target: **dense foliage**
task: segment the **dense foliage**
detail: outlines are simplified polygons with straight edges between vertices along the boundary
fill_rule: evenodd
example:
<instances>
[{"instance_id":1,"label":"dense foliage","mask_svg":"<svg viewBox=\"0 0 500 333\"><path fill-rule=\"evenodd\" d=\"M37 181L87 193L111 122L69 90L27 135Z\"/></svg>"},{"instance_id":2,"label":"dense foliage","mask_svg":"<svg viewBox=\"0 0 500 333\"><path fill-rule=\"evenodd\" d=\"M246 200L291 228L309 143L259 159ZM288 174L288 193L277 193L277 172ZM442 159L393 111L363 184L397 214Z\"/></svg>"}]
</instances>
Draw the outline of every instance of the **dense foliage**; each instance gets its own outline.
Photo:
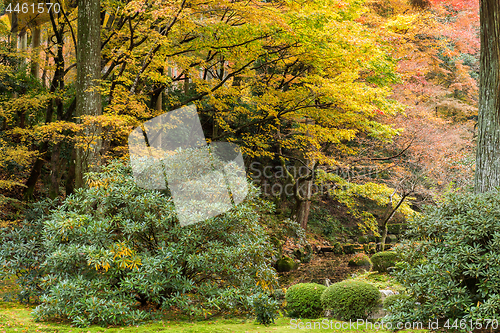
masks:
<instances>
[{"instance_id":1,"label":"dense foliage","mask_svg":"<svg viewBox=\"0 0 500 333\"><path fill-rule=\"evenodd\" d=\"M286 292L287 311L290 316L296 318L317 318L321 316L323 311L323 308L320 301L323 291L326 290L326 286L314 283L300 283L290 287Z\"/></svg>"},{"instance_id":2,"label":"dense foliage","mask_svg":"<svg viewBox=\"0 0 500 333\"><path fill-rule=\"evenodd\" d=\"M371 257L371 261L373 265L373 270L377 271L382 273L387 271L389 267L394 267L396 264L400 259L398 253L397 253L393 251L382 251L384 252L379 252L375 254Z\"/></svg>"},{"instance_id":3,"label":"dense foliage","mask_svg":"<svg viewBox=\"0 0 500 333\"><path fill-rule=\"evenodd\" d=\"M330 311L335 318L346 321L352 320L355 321L358 319L366 319L380 302L381 296L379 290L371 284L359 281L346 280L332 285L325 290L321 297L321 303L324 309Z\"/></svg>"},{"instance_id":4,"label":"dense foliage","mask_svg":"<svg viewBox=\"0 0 500 333\"><path fill-rule=\"evenodd\" d=\"M43 221L42 229L32 235L33 239L41 236L42 245L38 258L31 254L28 259L39 261L27 263L44 270L34 272L42 277L40 305L34 311L36 319L55 318L68 318L76 325L134 323L147 317L146 306L164 309L176 306L191 314L206 314L213 310L224 311L243 310L251 306L247 297L258 291L268 290L276 285L276 277L270 261L271 249L263 225L259 223L259 210L267 208L265 204L256 202L257 191L252 187L246 201L227 213L197 224L181 227L177 221L172 199L163 193L138 188L128 167L118 163L113 163L101 172L89 175L89 188L80 190L69 197ZM29 240L25 240L23 244L13 244L18 238L11 237L11 241L5 244L14 248L15 253L3 247L1 260L12 268L17 262L17 255ZM31 279L31 275L24 274L24 278Z\"/></svg>"},{"instance_id":5,"label":"dense foliage","mask_svg":"<svg viewBox=\"0 0 500 333\"><path fill-rule=\"evenodd\" d=\"M399 238L389 233L399 234L407 217L417 215L423 202L436 202L445 191L468 188L473 178L479 67L478 0L334 0L260 1L177 0L165 1L125 0L91 0L101 15L92 27L102 51L92 59L96 68L95 93L103 103L81 115L76 101L87 100L78 85L82 82L81 46L76 49L85 25L78 17L78 4L89 2L65 1L58 16L54 12L32 20L23 15L16 28L6 15L0 21L0 229L0 267L0 278L18 277L21 302L42 302L35 312L36 319L65 318L79 326L134 323L146 319L152 312L179 308L190 314L206 316L225 311L253 311L260 323L271 324L278 313L277 302L268 295L276 284L276 271L290 271L313 258L312 246L304 244L310 211L326 206L310 230L331 242L335 254L352 254L360 250L353 240L358 239L366 253L375 253L375 242L395 244ZM181 212L168 190L148 191L138 188L128 168L111 160L130 158L127 138L131 131L168 112L194 103L207 142L235 143L241 148L248 174L262 191L250 185L248 199L227 213L187 227L179 226ZM397 316L488 317L500 307L494 287L496 252L487 253L497 242L478 238L468 243L472 248L451 254L449 247L441 248L450 229L442 218L443 231L411 229L412 239L401 252L408 262L401 266L409 280L400 275L401 281L413 287L412 300L399 303ZM227 205L196 201L190 194L217 196L217 189L199 186L205 181L194 181L182 211L198 222L205 212L225 211ZM297 316L319 316L317 286L301 295L291 288L289 309ZM373 269L384 273L398 261L395 251L373 255ZM201 174L212 170L213 164L179 156L171 161ZM158 184L147 158L143 159L141 183ZM291 235L301 239L291 258L283 250ZM432 287L447 284L461 288L456 294L441 289L428 300ZM424 247L437 256L446 254L443 264L428 261L427 254L418 252ZM350 265L369 265L370 259L360 253L352 258ZM177 172L156 164L157 176ZM454 277L434 277L430 281L431 268ZM261 198L274 200L277 214L266 214L272 207ZM92 171L84 185L79 180L87 166ZM219 176L214 183L228 185L228 174ZM437 304L446 310L436 316Z\"/></svg>"},{"instance_id":6,"label":"dense foliage","mask_svg":"<svg viewBox=\"0 0 500 333\"><path fill-rule=\"evenodd\" d=\"M407 300L409 297L408 295L404 294L393 294L395 295L390 295L386 297L383 301L383 308L388 311L391 311L391 308L396 304L399 302Z\"/></svg>"},{"instance_id":7,"label":"dense foliage","mask_svg":"<svg viewBox=\"0 0 500 333\"><path fill-rule=\"evenodd\" d=\"M273 298L266 294L260 293L251 296L252 304L257 323L268 325L275 322L274 321L277 317L279 313L279 301Z\"/></svg>"},{"instance_id":8,"label":"dense foliage","mask_svg":"<svg viewBox=\"0 0 500 333\"><path fill-rule=\"evenodd\" d=\"M477 195L471 194L449 195L444 202L437 207L428 207L426 214L411 222L408 232L409 240L404 243L400 250L403 260L398 266L397 277L401 284L406 287L411 298L399 305L395 305L393 319L397 321L426 321L430 319L455 320L466 320L475 324L476 320L500 320L500 200L498 191Z\"/></svg>"},{"instance_id":9,"label":"dense foliage","mask_svg":"<svg viewBox=\"0 0 500 333\"><path fill-rule=\"evenodd\" d=\"M50 214L50 210L56 207L57 201L46 200L33 204L26 214L26 219L17 225L13 225L0 229L0 278L7 279L12 276L16 277L19 288L18 297L19 301L23 303L34 302L38 301L43 292L41 285L45 270L40 264L45 261L46 252L43 246L43 242L42 235L44 227L44 221Z\"/></svg>"}]
</instances>

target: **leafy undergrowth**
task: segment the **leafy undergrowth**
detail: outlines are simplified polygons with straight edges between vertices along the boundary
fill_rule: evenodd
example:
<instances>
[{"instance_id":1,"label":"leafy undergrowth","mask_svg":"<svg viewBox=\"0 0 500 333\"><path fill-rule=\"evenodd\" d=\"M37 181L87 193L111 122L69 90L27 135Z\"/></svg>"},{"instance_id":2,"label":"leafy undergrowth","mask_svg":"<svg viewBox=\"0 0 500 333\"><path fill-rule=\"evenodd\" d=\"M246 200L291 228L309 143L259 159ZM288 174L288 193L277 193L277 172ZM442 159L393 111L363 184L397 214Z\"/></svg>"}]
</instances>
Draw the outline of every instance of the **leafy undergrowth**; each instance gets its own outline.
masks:
<instances>
[{"instance_id":1,"label":"leafy undergrowth","mask_svg":"<svg viewBox=\"0 0 500 333\"><path fill-rule=\"evenodd\" d=\"M258 332L262 333L271 332L281 333L304 332L352 332L381 333L390 331L383 330L367 329L363 326L343 329L327 329L323 325L323 329L318 328L323 319L294 321L287 317L279 318L276 323L267 327L256 323L253 319L237 318L219 318L203 321L191 321L186 317L180 317L175 313L167 314L163 320L139 326L119 327L104 327L94 326L87 328L76 328L61 322L44 322L38 323L34 321L30 314L34 306L27 306L12 302L0 302L0 333L15 332L50 332L65 333L130 332L146 332L207 333L211 332L230 333ZM398 290L399 286L395 284L392 278L386 274L370 273L358 274L355 278L375 284L380 289L389 289ZM0 297L11 293L15 285L14 280L0 281ZM328 320L330 327L335 327L335 322L339 328L340 322ZM407 330L406 332L414 332L423 333L428 331L422 330ZM309 322L312 328L316 321L316 328L306 329Z\"/></svg>"},{"instance_id":2,"label":"leafy undergrowth","mask_svg":"<svg viewBox=\"0 0 500 333\"><path fill-rule=\"evenodd\" d=\"M190 321L188 317L180 317L175 313L167 314L163 320L139 326L119 327L104 327L94 326L82 329L73 327L66 323L60 322L35 322L30 314L34 306L27 306L14 302L0 302L0 333L15 332L53 332L62 333L133 332L207 333L212 332L223 333L264 332L288 333L300 331L301 332L357 332L376 333L390 332L385 330L366 329L364 326L342 329L319 329L318 324L324 319L308 320L302 319L299 327L299 321L291 322L290 318L285 317L277 319L275 324L268 326L257 324L253 319L237 318L221 318L203 321ZM343 275L348 278L352 273L352 278L374 284L379 289L390 289L396 291L401 290L401 286L395 283L393 278L388 275L371 272L356 271L346 270ZM11 299L16 287L14 278L9 280L0 280L0 298ZM336 258L331 256L330 258L320 258L316 265L322 266L328 261ZM306 329L308 322L312 322L311 326L317 323L316 329ZM328 319L330 327L339 322ZM425 330L407 330L406 332L428 332ZM344 262L346 258L337 258L340 262Z\"/></svg>"},{"instance_id":3,"label":"leafy undergrowth","mask_svg":"<svg viewBox=\"0 0 500 333\"><path fill-rule=\"evenodd\" d=\"M81 329L72 327L68 325L60 323L35 323L30 316L30 312L32 308L24 306L11 302L7 303L3 302L0 305L0 333L15 332L46 332L69 333L126 332L165 332L188 333L207 333L211 332L224 333L238 333L251 332L270 333L315 332L321 331L336 332L370 332L387 333L390 331L382 330L366 329L365 327L327 330L326 327L320 330L318 325L315 329L309 329L305 328L308 322L314 322L319 323L323 319L309 320L301 320L300 327L304 327L304 329L299 329L299 321L295 321L291 324L290 318L281 318L277 320L275 324L268 326L261 325L252 320L240 319L215 319L206 321L196 322L173 320L164 320L139 326L121 327L112 327L106 328L97 326ZM427 330L407 330L406 332L414 332L423 333ZM331 326L337 321L328 320Z\"/></svg>"}]
</instances>

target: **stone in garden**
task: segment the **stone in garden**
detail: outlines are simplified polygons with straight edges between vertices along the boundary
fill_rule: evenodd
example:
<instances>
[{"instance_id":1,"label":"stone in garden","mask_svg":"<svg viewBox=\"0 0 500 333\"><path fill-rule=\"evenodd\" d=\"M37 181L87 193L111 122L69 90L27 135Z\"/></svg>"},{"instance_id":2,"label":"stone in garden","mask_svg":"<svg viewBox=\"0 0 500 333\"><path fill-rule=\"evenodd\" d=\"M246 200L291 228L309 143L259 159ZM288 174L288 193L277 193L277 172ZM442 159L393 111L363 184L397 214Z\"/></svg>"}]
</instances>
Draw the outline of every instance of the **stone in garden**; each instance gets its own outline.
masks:
<instances>
[{"instance_id":1,"label":"stone in garden","mask_svg":"<svg viewBox=\"0 0 500 333\"><path fill-rule=\"evenodd\" d=\"M381 294L381 302L380 304L377 308L368 318L369 319L377 319L385 317L387 315L387 311L384 310L382 304L385 298L389 296L394 295L394 292L390 290L379 290Z\"/></svg>"}]
</instances>

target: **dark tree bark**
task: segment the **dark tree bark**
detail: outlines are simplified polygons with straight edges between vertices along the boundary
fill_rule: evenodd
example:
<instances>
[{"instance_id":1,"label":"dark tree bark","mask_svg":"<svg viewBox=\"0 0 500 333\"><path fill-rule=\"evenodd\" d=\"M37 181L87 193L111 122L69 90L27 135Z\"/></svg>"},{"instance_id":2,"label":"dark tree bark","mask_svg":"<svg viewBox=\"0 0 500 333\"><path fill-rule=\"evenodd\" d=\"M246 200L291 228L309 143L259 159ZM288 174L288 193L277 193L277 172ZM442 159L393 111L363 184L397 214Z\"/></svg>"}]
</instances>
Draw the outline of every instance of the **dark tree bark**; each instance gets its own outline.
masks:
<instances>
[{"instance_id":1,"label":"dark tree bark","mask_svg":"<svg viewBox=\"0 0 500 333\"><path fill-rule=\"evenodd\" d=\"M13 51L16 51L17 50L18 42L18 26L19 28L18 21L18 17L17 12L13 11L11 17L11 47Z\"/></svg>"},{"instance_id":2,"label":"dark tree bark","mask_svg":"<svg viewBox=\"0 0 500 333\"><path fill-rule=\"evenodd\" d=\"M76 149L73 148L72 151L69 162L69 167L66 180L65 189L66 196L68 196L74 192L75 174L75 167L76 153Z\"/></svg>"},{"instance_id":3,"label":"dark tree bark","mask_svg":"<svg viewBox=\"0 0 500 333\"><path fill-rule=\"evenodd\" d=\"M78 0L78 27L77 50L77 67L76 116L80 117L85 115L98 116L102 114L102 105L101 96L98 88L100 83L101 73L101 51L100 28L100 0ZM98 169L100 164L100 126L95 122L84 129L84 134L89 141L88 145L77 149L75 171L75 187L79 188L84 186L84 181L83 177L86 172Z\"/></svg>"},{"instance_id":4,"label":"dark tree bark","mask_svg":"<svg viewBox=\"0 0 500 333\"><path fill-rule=\"evenodd\" d=\"M50 179L51 179L49 191L49 198L54 199L58 197L60 193L59 188L59 184L61 179L60 156L61 143L59 142L53 146L51 157L51 170Z\"/></svg>"},{"instance_id":5,"label":"dark tree bark","mask_svg":"<svg viewBox=\"0 0 500 333\"><path fill-rule=\"evenodd\" d=\"M40 69L39 60L38 58L40 54L39 49L41 42L40 38L41 36L41 31L39 26L38 25L31 28L32 30L32 45L33 51L34 49L37 54L37 55L36 59L32 59L31 62L31 74L37 79L39 79L40 73Z\"/></svg>"},{"instance_id":6,"label":"dark tree bark","mask_svg":"<svg viewBox=\"0 0 500 333\"><path fill-rule=\"evenodd\" d=\"M497 0L481 0L480 9L481 33L480 83L477 150L476 159L475 190L478 193L488 192L492 190L496 187L500 186L500 66L500 2Z\"/></svg>"},{"instance_id":7,"label":"dark tree bark","mask_svg":"<svg viewBox=\"0 0 500 333\"><path fill-rule=\"evenodd\" d=\"M306 232L310 212L312 192L312 187L314 180L314 174L316 166L316 161L308 159L305 155L301 158L308 166L305 168L309 171L307 177L299 177L297 184L296 200L297 204L297 221ZM306 118L306 125L314 125L315 121L310 118ZM298 195L301 190L302 195ZM297 170L301 170L300 166ZM309 133L305 134L309 136ZM301 181L299 180L304 179Z\"/></svg>"}]
</instances>

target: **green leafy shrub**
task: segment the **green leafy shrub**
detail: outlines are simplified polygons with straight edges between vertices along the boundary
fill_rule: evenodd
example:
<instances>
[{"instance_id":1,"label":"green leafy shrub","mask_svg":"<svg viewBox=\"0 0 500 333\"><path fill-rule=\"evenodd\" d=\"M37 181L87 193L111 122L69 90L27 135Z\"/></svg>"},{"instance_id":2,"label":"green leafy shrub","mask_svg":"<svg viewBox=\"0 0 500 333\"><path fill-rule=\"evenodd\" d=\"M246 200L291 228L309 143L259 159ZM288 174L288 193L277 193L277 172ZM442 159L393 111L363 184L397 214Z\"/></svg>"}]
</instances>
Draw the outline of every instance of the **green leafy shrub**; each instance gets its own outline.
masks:
<instances>
[{"instance_id":1,"label":"green leafy shrub","mask_svg":"<svg viewBox=\"0 0 500 333\"><path fill-rule=\"evenodd\" d=\"M359 253L355 255L349 260L349 261L348 265L351 266L357 267L362 266L370 266L371 264L370 258L365 254L363 253Z\"/></svg>"},{"instance_id":2,"label":"green leafy shrub","mask_svg":"<svg viewBox=\"0 0 500 333\"><path fill-rule=\"evenodd\" d=\"M388 227L388 231L389 233L398 235L401 234L404 229L405 226L406 225L398 223L400 224L389 224Z\"/></svg>"},{"instance_id":3,"label":"green leafy shrub","mask_svg":"<svg viewBox=\"0 0 500 333\"><path fill-rule=\"evenodd\" d=\"M393 251L385 251L383 252L379 252L375 254L371 257L371 261L373 265L373 269L374 271L383 272L387 272L388 267L394 267L397 261L399 261L399 254Z\"/></svg>"},{"instance_id":4,"label":"green leafy shrub","mask_svg":"<svg viewBox=\"0 0 500 333\"><path fill-rule=\"evenodd\" d=\"M54 318L71 320L75 326L100 325L119 325L136 323L149 317L148 308L168 309L174 305L192 315L202 315L214 310L226 311L251 310L247 296L276 286L276 273L270 262L272 250L265 228L259 221L259 214L272 207L257 199L257 190L250 184L247 199L228 212L202 222L182 227L177 219L173 202L167 191L143 190L136 185L130 168L116 162L103 168L102 172L88 174L88 187L77 191L45 217L33 241L41 247L39 257L31 256L29 266L42 268L43 272L38 272L41 304L33 311L36 320L42 320ZM11 266L19 259L2 254L0 260ZM10 242L21 239L23 244L29 244L30 239L12 235Z\"/></svg>"},{"instance_id":5,"label":"green leafy shrub","mask_svg":"<svg viewBox=\"0 0 500 333\"><path fill-rule=\"evenodd\" d=\"M409 296L405 294L394 294L396 295L391 295L386 297L383 302L383 308L388 311L391 311L391 307L401 301L405 301L409 299Z\"/></svg>"},{"instance_id":6,"label":"green leafy shrub","mask_svg":"<svg viewBox=\"0 0 500 333\"><path fill-rule=\"evenodd\" d=\"M369 242L369 240L367 236L360 236L358 239L358 243L363 244L365 244Z\"/></svg>"},{"instance_id":7,"label":"green leafy shrub","mask_svg":"<svg viewBox=\"0 0 500 333\"><path fill-rule=\"evenodd\" d=\"M411 297L400 304L394 306L392 320L406 322L436 320L465 321L475 323L478 318L484 325L484 319L493 320L500 320L500 198L498 190L483 194L453 194L446 197L443 203L435 207L427 207L422 215L408 222L407 240L403 241L398 250L403 260L397 265L396 277Z\"/></svg>"},{"instance_id":8,"label":"green leafy shrub","mask_svg":"<svg viewBox=\"0 0 500 333\"><path fill-rule=\"evenodd\" d=\"M311 261L312 257L312 248L310 244L308 244L304 247L295 249L293 252L293 255L299 260L303 263L307 263Z\"/></svg>"},{"instance_id":9,"label":"green leafy shrub","mask_svg":"<svg viewBox=\"0 0 500 333\"><path fill-rule=\"evenodd\" d=\"M257 322L266 326L274 322L277 317L279 313L279 302L276 300L263 293L259 293L251 296L251 302Z\"/></svg>"},{"instance_id":10,"label":"green leafy shrub","mask_svg":"<svg viewBox=\"0 0 500 333\"><path fill-rule=\"evenodd\" d=\"M42 279L45 274L45 269L40 264L46 259L46 252L43 246L43 240L41 237L44 225L44 221L50 214L50 210L58 206L56 201L45 200L32 205L27 211L25 220L18 224L13 225L0 229L0 279L5 279L15 276L19 287L19 291L17 297L21 303L36 302L43 293L42 283Z\"/></svg>"},{"instance_id":11,"label":"green leafy shrub","mask_svg":"<svg viewBox=\"0 0 500 333\"><path fill-rule=\"evenodd\" d=\"M323 292L327 287L323 285L314 283L301 283L292 286L287 290L286 295L287 309L289 316L296 318L317 318L321 316L323 308L322 308L320 299Z\"/></svg>"},{"instance_id":12,"label":"green leafy shrub","mask_svg":"<svg viewBox=\"0 0 500 333\"><path fill-rule=\"evenodd\" d=\"M391 235L387 235L386 240L387 243L393 244L397 243L398 239L397 241L397 236L395 235L389 234Z\"/></svg>"},{"instance_id":13,"label":"green leafy shrub","mask_svg":"<svg viewBox=\"0 0 500 333\"><path fill-rule=\"evenodd\" d=\"M346 321L351 320L366 319L380 303L381 296L379 290L372 285L364 282L350 280L346 280L334 284L327 288L323 293L321 297L321 302L324 310L329 310L335 318Z\"/></svg>"},{"instance_id":14,"label":"green leafy shrub","mask_svg":"<svg viewBox=\"0 0 500 333\"><path fill-rule=\"evenodd\" d=\"M286 289L284 288L280 288L282 289L275 289L272 293L272 298L278 301L285 301L285 297L286 293L285 294Z\"/></svg>"},{"instance_id":15,"label":"green leafy shrub","mask_svg":"<svg viewBox=\"0 0 500 333\"><path fill-rule=\"evenodd\" d=\"M309 244L307 244L304 248L304 255L302 259L301 260L302 263L307 263L311 261L313 257L313 249L311 245Z\"/></svg>"},{"instance_id":16,"label":"green leafy shrub","mask_svg":"<svg viewBox=\"0 0 500 333\"><path fill-rule=\"evenodd\" d=\"M333 245L333 253L336 254L343 254L343 250L342 246L339 242L335 242Z\"/></svg>"}]
</instances>

